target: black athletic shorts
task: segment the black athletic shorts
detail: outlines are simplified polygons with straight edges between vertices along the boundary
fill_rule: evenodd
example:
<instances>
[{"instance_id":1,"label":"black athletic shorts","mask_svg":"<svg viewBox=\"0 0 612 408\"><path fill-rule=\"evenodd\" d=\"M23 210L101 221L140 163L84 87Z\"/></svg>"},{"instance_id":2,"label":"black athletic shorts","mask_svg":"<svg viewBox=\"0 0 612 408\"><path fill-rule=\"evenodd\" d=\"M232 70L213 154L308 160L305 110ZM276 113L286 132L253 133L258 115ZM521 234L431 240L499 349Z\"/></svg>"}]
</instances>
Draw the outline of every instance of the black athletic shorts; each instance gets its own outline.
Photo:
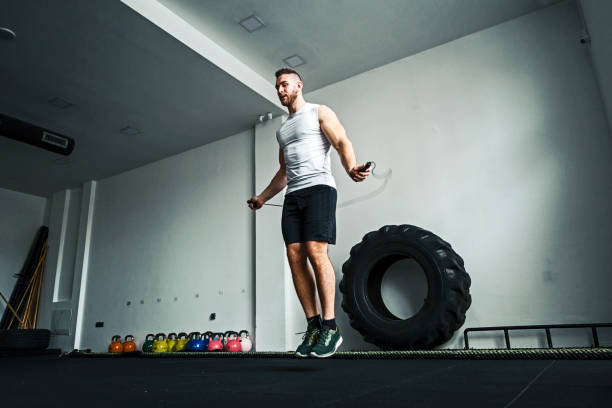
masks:
<instances>
[{"instance_id":1,"label":"black athletic shorts","mask_svg":"<svg viewBox=\"0 0 612 408\"><path fill-rule=\"evenodd\" d=\"M315 185L288 193L285 197L282 214L282 234L286 244L310 241L320 241L335 245L336 237L336 223L335 214L337 199L337 190L329 185Z\"/></svg>"}]
</instances>

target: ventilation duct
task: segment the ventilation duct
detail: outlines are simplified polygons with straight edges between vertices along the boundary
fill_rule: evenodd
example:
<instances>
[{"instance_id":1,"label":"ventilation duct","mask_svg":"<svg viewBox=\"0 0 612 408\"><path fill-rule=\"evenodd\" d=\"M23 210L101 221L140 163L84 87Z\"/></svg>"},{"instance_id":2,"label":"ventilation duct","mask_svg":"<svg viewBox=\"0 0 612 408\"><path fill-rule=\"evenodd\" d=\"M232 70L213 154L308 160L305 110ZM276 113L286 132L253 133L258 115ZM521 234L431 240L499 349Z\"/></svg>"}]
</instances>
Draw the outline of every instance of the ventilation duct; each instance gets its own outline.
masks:
<instances>
[{"instance_id":1,"label":"ventilation duct","mask_svg":"<svg viewBox=\"0 0 612 408\"><path fill-rule=\"evenodd\" d=\"M0 135L56 153L64 155L70 155L74 148L75 143L73 139L49 130L0 114Z\"/></svg>"}]
</instances>

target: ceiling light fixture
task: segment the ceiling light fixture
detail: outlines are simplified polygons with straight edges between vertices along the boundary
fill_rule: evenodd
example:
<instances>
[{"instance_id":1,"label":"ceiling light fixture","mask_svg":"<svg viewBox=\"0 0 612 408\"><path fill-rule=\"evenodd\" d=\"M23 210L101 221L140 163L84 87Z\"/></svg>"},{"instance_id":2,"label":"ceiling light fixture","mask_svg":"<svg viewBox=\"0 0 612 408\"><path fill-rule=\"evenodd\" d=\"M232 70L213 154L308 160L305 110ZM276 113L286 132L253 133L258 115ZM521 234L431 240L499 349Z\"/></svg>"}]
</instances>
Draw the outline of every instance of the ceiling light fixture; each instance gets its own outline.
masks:
<instances>
[{"instance_id":1,"label":"ceiling light fixture","mask_svg":"<svg viewBox=\"0 0 612 408\"><path fill-rule=\"evenodd\" d=\"M297 67L305 64L306 62L302 57L296 54L294 55L293 55L283 59L284 62L292 68L296 68Z\"/></svg>"},{"instance_id":2,"label":"ceiling light fixture","mask_svg":"<svg viewBox=\"0 0 612 408\"><path fill-rule=\"evenodd\" d=\"M254 32L255 31L264 27L265 25L261 19L255 15L253 14L241 20L239 23L242 27L250 33Z\"/></svg>"},{"instance_id":3,"label":"ceiling light fixture","mask_svg":"<svg viewBox=\"0 0 612 408\"><path fill-rule=\"evenodd\" d=\"M48 101L50 104L60 109L65 109L73 105L72 103L62 98L58 97L54 97Z\"/></svg>"},{"instance_id":4,"label":"ceiling light fixture","mask_svg":"<svg viewBox=\"0 0 612 408\"><path fill-rule=\"evenodd\" d=\"M127 126L121 129L120 128L120 132L127 135L132 136L133 136L138 134L142 132L138 129L130 126Z\"/></svg>"},{"instance_id":5,"label":"ceiling light fixture","mask_svg":"<svg viewBox=\"0 0 612 408\"><path fill-rule=\"evenodd\" d=\"M15 32L8 28L4 27L0 27L0 39L7 40L12 40L16 38L16 36Z\"/></svg>"}]
</instances>

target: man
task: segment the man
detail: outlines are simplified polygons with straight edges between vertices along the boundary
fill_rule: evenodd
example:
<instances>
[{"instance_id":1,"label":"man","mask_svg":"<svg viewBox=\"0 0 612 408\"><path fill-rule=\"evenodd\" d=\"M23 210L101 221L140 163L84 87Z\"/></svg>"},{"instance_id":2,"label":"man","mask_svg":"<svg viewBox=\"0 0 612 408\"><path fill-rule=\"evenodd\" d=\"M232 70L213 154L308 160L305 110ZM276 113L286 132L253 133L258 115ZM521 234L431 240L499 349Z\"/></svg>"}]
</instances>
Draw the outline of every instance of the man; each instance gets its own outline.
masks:
<instances>
[{"instance_id":1,"label":"man","mask_svg":"<svg viewBox=\"0 0 612 408\"><path fill-rule=\"evenodd\" d=\"M366 165L357 165L353 147L335 113L327 106L307 103L302 96L303 83L298 73L292 69L284 68L276 72L276 90L281 103L289 109L289 116L277 132L280 168L262 193L251 198L248 202L251 209L259 209L270 199L287 186L282 215L282 231L295 288L307 319L307 327L302 344L295 350L298 357L328 357L334 354L342 342L342 338L336 325L334 308L335 288L335 274L328 256L328 244L335 244L336 227L335 216L337 196L335 181L331 173L330 156L330 145L338 151L342 164L350 178L356 182L362 182L371 172ZM316 298L317 290L324 316L321 320ZM314 271L314 275L308 264L308 260Z\"/></svg>"}]
</instances>

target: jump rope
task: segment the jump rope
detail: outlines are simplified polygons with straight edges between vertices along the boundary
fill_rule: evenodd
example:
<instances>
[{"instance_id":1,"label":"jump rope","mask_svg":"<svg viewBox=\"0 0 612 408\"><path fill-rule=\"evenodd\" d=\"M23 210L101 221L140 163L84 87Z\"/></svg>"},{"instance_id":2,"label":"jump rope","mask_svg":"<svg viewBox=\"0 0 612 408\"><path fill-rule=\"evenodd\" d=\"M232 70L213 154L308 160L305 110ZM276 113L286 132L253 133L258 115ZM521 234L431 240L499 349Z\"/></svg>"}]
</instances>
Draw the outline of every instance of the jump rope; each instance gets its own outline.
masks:
<instances>
[{"instance_id":1,"label":"jump rope","mask_svg":"<svg viewBox=\"0 0 612 408\"><path fill-rule=\"evenodd\" d=\"M361 201L371 198L377 195L384 190L387 184L390 179L392 172L391 168L381 175L375 173L376 163L373 161L367 161L365 167L360 171L365 171L372 167L371 176L377 179L383 179L385 180L381 186L372 192L362 196L341 203L336 207L342 208L355 203ZM265 203L264 206L283 207L283 205ZM253 202L249 199L246 204L250 204Z\"/></svg>"}]
</instances>

